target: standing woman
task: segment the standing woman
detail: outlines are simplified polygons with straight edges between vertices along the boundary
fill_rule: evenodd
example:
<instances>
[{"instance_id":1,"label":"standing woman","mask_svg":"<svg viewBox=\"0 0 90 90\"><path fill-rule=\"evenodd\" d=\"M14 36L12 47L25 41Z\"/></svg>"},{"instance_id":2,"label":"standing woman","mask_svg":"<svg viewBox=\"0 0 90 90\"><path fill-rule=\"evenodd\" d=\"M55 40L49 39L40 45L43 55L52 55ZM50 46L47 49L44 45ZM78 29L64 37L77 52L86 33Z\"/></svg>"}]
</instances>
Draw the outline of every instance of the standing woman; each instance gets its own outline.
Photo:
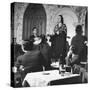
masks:
<instances>
[{"instance_id":1,"label":"standing woman","mask_svg":"<svg viewBox=\"0 0 90 90\"><path fill-rule=\"evenodd\" d=\"M58 17L58 22L56 26L55 27L54 31L55 35L53 35L51 39L52 45L52 58L56 60L54 61L59 60L60 62L60 64L65 64L65 59L64 61L66 54L66 40L67 32L67 28L65 24L64 25L63 17L64 16L60 15Z\"/></svg>"}]
</instances>

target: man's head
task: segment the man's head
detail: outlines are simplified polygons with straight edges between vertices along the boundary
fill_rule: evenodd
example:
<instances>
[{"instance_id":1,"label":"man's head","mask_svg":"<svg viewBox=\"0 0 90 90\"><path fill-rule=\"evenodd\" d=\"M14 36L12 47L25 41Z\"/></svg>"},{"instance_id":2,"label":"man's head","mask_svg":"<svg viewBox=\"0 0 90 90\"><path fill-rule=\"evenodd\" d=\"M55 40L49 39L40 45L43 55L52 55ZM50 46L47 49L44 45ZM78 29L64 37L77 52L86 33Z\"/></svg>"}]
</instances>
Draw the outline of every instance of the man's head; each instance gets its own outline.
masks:
<instances>
[{"instance_id":1,"label":"man's head","mask_svg":"<svg viewBox=\"0 0 90 90\"><path fill-rule=\"evenodd\" d=\"M31 41L25 41L23 45L24 50L27 51L31 51L33 48L33 42Z\"/></svg>"},{"instance_id":2,"label":"man's head","mask_svg":"<svg viewBox=\"0 0 90 90\"><path fill-rule=\"evenodd\" d=\"M83 30L82 32L82 26L81 25L77 25L76 28L76 34L82 34Z\"/></svg>"}]
</instances>

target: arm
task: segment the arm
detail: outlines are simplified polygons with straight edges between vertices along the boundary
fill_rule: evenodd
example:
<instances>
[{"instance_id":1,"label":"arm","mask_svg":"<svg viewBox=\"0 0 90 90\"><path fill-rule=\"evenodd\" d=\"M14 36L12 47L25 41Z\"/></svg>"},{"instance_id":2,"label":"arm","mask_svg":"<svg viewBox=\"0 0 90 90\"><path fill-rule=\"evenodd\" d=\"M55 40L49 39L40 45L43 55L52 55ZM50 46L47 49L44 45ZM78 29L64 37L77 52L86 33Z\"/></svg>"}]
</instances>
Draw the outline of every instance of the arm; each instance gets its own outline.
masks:
<instances>
[{"instance_id":1,"label":"arm","mask_svg":"<svg viewBox=\"0 0 90 90\"><path fill-rule=\"evenodd\" d=\"M22 59L21 60L22 56L20 56L17 58L17 62L16 60L14 67L12 68L14 73L17 73L19 69L23 68L22 67L21 63L23 62L21 61Z\"/></svg>"}]
</instances>

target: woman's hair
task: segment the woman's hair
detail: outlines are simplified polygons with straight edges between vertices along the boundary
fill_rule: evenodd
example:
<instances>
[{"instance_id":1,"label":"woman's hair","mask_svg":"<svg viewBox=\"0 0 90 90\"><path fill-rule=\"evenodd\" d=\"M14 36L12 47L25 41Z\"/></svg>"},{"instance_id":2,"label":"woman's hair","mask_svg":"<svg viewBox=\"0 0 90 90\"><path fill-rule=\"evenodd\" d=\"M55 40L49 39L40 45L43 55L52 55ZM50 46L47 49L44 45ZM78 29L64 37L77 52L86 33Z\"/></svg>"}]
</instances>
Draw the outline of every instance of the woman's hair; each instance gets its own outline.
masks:
<instances>
[{"instance_id":1,"label":"woman's hair","mask_svg":"<svg viewBox=\"0 0 90 90\"><path fill-rule=\"evenodd\" d=\"M37 29L36 27L33 27L32 30Z\"/></svg>"},{"instance_id":2,"label":"woman's hair","mask_svg":"<svg viewBox=\"0 0 90 90\"><path fill-rule=\"evenodd\" d=\"M64 24L63 16L62 15L58 15L61 17L61 23Z\"/></svg>"}]
</instances>

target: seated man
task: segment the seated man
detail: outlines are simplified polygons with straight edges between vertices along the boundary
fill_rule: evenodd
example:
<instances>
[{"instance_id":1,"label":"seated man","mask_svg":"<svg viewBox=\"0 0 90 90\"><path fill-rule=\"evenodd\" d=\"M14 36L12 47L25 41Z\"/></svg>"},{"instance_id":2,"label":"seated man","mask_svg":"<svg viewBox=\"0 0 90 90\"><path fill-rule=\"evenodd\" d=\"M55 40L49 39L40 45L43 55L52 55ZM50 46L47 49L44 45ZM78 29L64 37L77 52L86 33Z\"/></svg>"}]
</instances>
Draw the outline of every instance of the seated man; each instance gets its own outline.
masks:
<instances>
[{"instance_id":1,"label":"seated man","mask_svg":"<svg viewBox=\"0 0 90 90\"><path fill-rule=\"evenodd\" d=\"M82 57L78 54L77 53L77 49L73 46L71 47L70 48L70 49L66 58L66 63L67 65L72 67L73 71L73 73L80 73L81 77L81 82L83 83L87 83L88 81L88 75L87 70L83 67L81 66L80 61L81 63L81 58L79 57Z\"/></svg>"},{"instance_id":2,"label":"seated man","mask_svg":"<svg viewBox=\"0 0 90 90\"><path fill-rule=\"evenodd\" d=\"M43 65L44 62L45 64L44 59L39 50L35 50L31 49L33 48L33 43L29 41L27 41L24 45L23 43L23 48L25 52L24 55L22 55L18 57L16 62L15 65L17 67L17 71L18 70L22 72L22 79L24 79L24 78L27 73L34 72L42 71L43 69L42 65L43 67L44 63Z\"/></svg>"},{"instance_id":3,"label":"seated man","mask_svg":"<svg viewBox=\"0 0 90 90\"><path fill-rule=\"evenodd\" d=\"M67 56L66 59L66 64L69 65L73 66L75 64L79 64L80 62L79 55L77 53L77 49L73 46L71 46Z\"/></svg>"}]
</instances>

